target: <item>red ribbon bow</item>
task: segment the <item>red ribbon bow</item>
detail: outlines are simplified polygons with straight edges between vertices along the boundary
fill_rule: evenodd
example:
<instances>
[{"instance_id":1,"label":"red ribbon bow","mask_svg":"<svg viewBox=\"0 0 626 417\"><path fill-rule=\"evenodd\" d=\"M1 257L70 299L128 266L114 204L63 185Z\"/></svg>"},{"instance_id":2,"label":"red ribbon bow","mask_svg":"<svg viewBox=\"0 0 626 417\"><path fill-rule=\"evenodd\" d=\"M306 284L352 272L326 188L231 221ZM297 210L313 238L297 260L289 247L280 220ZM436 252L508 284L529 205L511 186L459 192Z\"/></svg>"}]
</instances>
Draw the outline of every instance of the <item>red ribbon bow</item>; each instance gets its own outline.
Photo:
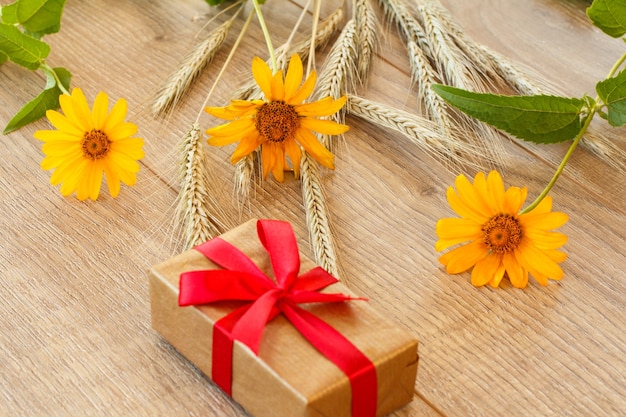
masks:
<instances>
[{"instance_id":1,"label":"red ribbon bow","mask_svg":"<svg viewBox=\"0 0 626 417\"><path fill-rule=\"evenodd\" d=\"M339 281L319 266L299 276L300 258L294 233L289 223L271 220L259 220L257 224L258 237L269 255L275 277L275 282L263 273L253 261L237 248L220 238L215 238L194 248L224 269L216 270L189 271L180 275L179 306L197 305L228 300L250 301L216 322L213 329L212 379L228 394L232 396L232 352L234 340L240 341L257 354L265 325L281 312L318 351L342 370L350 380L352 395L352 417L375 417L377 405L377 386L376 369L370 360L339 332L318 317L298 306L303 303L332 302L341 302L355 299L347 295L322 293L318 291Z\"/></svg>"}]
</instances>

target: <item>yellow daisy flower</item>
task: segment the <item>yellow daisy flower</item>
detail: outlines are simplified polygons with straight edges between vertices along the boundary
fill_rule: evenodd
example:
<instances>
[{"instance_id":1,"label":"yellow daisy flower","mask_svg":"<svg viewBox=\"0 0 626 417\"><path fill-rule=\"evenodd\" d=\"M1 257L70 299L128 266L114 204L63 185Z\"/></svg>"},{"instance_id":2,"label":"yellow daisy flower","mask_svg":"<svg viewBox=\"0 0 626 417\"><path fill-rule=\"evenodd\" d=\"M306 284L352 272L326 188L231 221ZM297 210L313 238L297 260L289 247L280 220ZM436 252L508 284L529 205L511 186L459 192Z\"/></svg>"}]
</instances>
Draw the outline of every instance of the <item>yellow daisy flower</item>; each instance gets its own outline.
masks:
<instances>
[{"instance_id":1,"label":"yellow daisy flower","mask_svg":"<svg viewBox=\"0 0 626 417\"><path fill-rule=\"evenodd\" d=\"M130 137L138 131L136 124L124 121L127 111L126 99L119 99L108 113L108 95L100 91L94 102L93 110L91 110L81 89L75 87L70 95L64 93L59 99L62 113L54 110L47 110L46 115L50 122L57 130L39 130L34 133L34 137L44 142L42 150L46 155L40 166L45 170L53 170L50 181L53 186L62 183L60 191L65 197L75 192L79 200L91 199L95 201L98 197L104 171L111 196L116 197L120 192L120 181L131 186L136 183L136 173L141 169L137 161L144 156L142 139Z\"/></svg>"},{"instance_id":2,"label":"yellow daisy flower","mask_svg":"<svg viewBox=\"0 0 626 417\"><path fill-rule=\"evenodd\" d=\"M264 179L271 172L278 181L282 182L284 178L283 173L289 161L292 166L296 177L298 177L301 157L301 145L314 159L327 168L334 169L334 155L319 142L312 131L322 134L337 135L346 132L350 127L330 120L315 119L318 117L331 115L339 111L346 101L345 96L337 100L327 97L316 102L304 103L315 87L317 73L313 71L302 84L303 68L299 55L294 54L291 58L285 78L280 70L274 75L267 64L257 56L252 61L252 74L267 100L232 100L230 105L223 107L210 107L205 109L211 115L231 122L207 130L209 145L222 146L239 142L230 160L234 164L261 146L261 159Z\"/></svg>"},{"instance_id":3,"label":"yellow daisy flower","mask_svg":"<svg viewBox=\"0 0 626 417\"><path fill-rule=\"evenodd\" d=\"M454 274L461 273L473 267L471 274L472 285L481 286L488 283L497 288L505 274L515 288L523 288L527 285L529 272L541 285L547 285L548 279L559 280L563 277L563 271L558 264L566 259L566 254L557 250L567 242L567 235L550 231L564 225L569 218L565 213L551 212L552 204L551 196L545 197L537 207L527 213L518 214L527 196L526 188L510 187L505 191L502 179L498 172L492 170L486 178L482 172L475 176L473 185L464 175L458 176L455 181L456 189L449 187L447 191L447 198L451 208L462 218L444 218L437 221L436 230L439 238L435 246L436 250L441 251L458 244L467 243L442 255L439 259L449 273Z\"/></svg>"}]
</instances>

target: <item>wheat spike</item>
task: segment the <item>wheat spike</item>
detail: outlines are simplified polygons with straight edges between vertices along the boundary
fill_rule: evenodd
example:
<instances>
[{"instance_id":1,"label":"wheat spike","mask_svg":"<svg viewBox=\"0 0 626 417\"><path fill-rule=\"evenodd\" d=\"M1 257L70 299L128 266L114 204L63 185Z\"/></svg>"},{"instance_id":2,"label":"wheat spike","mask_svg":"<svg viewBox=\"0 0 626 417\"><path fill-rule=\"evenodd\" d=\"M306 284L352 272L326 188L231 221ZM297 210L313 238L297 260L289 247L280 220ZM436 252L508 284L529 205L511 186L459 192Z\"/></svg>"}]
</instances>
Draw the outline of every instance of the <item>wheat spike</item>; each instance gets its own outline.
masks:
<instances>
[{"instance_id":1,"label":"wheat spike","mask_svg":"<svg viewBox=\"0 0 626 417\"><path fill-rule=\"evenodd\" d=\"M439 71L445 78L446 83L468 90L477 91L481 84L481 80L477 75L471 60L466 59L466 57L460 53L454 42L449 35L442 19L435 8L428 7L429 3L425 4L418 4L416 9L417 13L416 16L421 25L424 29L428 37L430 49L434 55L431 57L435 62Z\"/></svg>"},{"instance_id":2,"label":"wheat spike","mask_svg":"<svg viewBox=\"0 0 626 417\"><path fill-rule=\"evenodd\" d=\"M320 180L317 166L315 161L311 159L305 151L301 160L301 186L306 214L306 218L315 257L316 263L332 275L339 278L339 272L334 241L327 213L326 201Z\"/></svg>"},{"instance_id":3,"label":"wheat spike","mask_svg":"<svg viewBox=\"0 0 626 417\"><path fill-rule=\"evenodd\" d=\"M378 37L377 36L377 21L376 16L369 0L355 0L355 11L354 15L358 50L357 57L357 64L359 79L362 85L366 84L371 66L371 62L377 46Z\"/></svg>"},{"instance_id":4,"label":"wheat spike","mask_svg":"<svg viewBox=\"0 0 626 417\"><path fill-rule=\"evenodd\" d=\"M224 42L233 23L233 19L231 18L209 33L209 36L203 41L193 47L177 69L170 75L156 94L152 104L152 113L156 116L174 109L184 95L204 68L211 62Z\"/></svg>"},{"instance_id":5,"label":"wheat spike","mask_svg":"<svg viewBox=\"0 0 626 417\"><path fill-rule=\"evenodd\" d=\"M378 0L386 16L398 25L400 30L407 40L412 40L416 43L423 49L427 56L433 56L424 30L420 24L413 16L405 6L396 0Z\"/></svg>"},{"instance_id":6,"label":"wheat spike","mask_svg":"<svg viewBox=\"0 0 626 417\"><path fill-rule=\"evenodd\" d=\"M480 167L479 163L488 158L481 147L465 141L466 135L452 128L447 134L442 134L439 125L432 120L361 97L353 95L348 95L348 101L346 106L348 113L364 120L396 131L402 134L413 143L417 145L433 158L442 162L451 169L458 170L463 165L475 168Z\"/></svg>"},{"instance_id":7,"label":"wheat spike","mask_svg":"<svg viewBox=\"0 0 626 417\"><path fill-rule=\"evenodd\" d=\"M256 151L243 158L235 164L235 176L234 174L235 192L242 202L243 201L247 200L252 184L252 179L255 172L255 167Z\"/></svg>"},{"instance_id":8,"label":"wheat spike","mask_svg":"<svg viewBox=\"0 0 626 417\"><path fill-rule=\"evenodd\" d=\"M201 140L200 128L198 123L194 123L190 129L180 141L181 163L180 178L181 186L177 200L176 213L182 228L185 250L195 246L221 233L226 230L225 214L220 211L219 206L215 201L215 190L210 189L212 183L209 179L207 174L208 158Z\"/></svg>"},{"instance_id":9,"label":"wheat spike","mask_svg":"<svg viewBox=\"0 0 626 417\"><path fill-rule=\"evenodd\" d=\"M518 93L526 95L541 94L541 88L534 84L523 72L519 70L507 59L484 45L479 44L472 39L462 30L449 13L437 0L427 0L429 7L436 12L442 25L458 47L474 64L484 75L494 79L499 78L503 80Z\"/></svg>"}]
</instances>

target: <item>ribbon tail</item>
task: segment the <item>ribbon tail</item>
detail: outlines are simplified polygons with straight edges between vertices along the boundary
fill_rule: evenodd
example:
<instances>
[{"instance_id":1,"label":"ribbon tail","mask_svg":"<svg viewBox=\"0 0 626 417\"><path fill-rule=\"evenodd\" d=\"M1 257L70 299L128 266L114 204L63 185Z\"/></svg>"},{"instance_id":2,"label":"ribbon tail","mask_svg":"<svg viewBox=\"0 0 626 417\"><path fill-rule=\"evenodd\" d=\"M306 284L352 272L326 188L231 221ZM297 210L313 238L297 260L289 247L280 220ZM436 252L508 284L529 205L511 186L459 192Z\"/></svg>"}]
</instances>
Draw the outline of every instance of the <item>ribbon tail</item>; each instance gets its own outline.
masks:
<instances>
[{"instance_id":1,"label":"ribbon tail","mask_svg":"<svg viewBox=\"0 0 626 417\"><path fill-rule=\"evenodd\" d=\"M231 333L232 330L243 315L248 311L250 304L238 309L225 316L216 322L213 327L212 342L212 372L211 379L226 393L232 397L232 374L234 338Z\"/></svg>"},{"instance_id":2,"label":"ribbon tail","mask_svg":"<svg viewBox=\"0 0 626 417\"><path fill-rule=\"evenodd\" d=\"M340 333L331 326L311 313L295 305L283 302L280 307L283 313L298 330L319 352L331 361L349 377L352 394L352 417L376 417L377 401L378 394L376 369L374 365L362 352Z\"/></svg>"}]
</instances>

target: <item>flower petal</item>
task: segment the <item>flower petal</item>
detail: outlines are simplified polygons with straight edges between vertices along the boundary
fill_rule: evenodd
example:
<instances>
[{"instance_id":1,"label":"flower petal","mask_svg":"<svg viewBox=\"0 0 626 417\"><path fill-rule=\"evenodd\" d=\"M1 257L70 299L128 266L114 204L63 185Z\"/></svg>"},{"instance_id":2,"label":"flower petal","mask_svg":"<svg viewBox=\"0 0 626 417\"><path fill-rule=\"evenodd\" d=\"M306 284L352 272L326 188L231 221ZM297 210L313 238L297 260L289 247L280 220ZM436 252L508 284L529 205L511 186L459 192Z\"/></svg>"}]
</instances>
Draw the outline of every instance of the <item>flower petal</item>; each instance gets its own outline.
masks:
<instances>
[{"instance_id":1,"label":"flower petal","mask_svg":"<svg viewBox=\"0 0 626 417\"><path fill-rule=\"evenodd\" d=\"M282 70L278 70L273 76L271 80L271 99L267 99L270 101L284 101L285 94L285 90Z\"/></svg>"},{"instance_id":2,"label":"flower petal","mask_svg":"<svg viewBox=\"0 0 626 417\"><path fill-rule=\"evenodd\" d=\"M560 280L563 276L563 271L560 266L542 251L538 249L530 242L527 241L520 244L519 248L514 251L515 257L521 265L533 275L540 274L545 275L551 279Z\"/></svg>"},{"instance_id":3,"label":"flower petal","mask_svg":"<svg viewBox=\"0 0 626 417\"><path fill-rule=\"evenodd\" d=\"M221 136L221 135L209 137L208 140L208 144L214 146L223 146L227 145L244 140L246 138L251 136L258 139L259 135L256 130L254 125L249 125L248 127L244 128L237 132L235 128L235 133L229 135ZM206 131L209 132L210 129Z\"/></svg>"},{"instance_id":4,"label":"flower petal","mask_svg":"<svg viewBox=\"0 0 626 417\"><path fill-rule=\"evenodd\" d=\"M559 212L555 212L535 214L531 213L520 215L519 218L520 224L526 229L530 229L553 230L565 224L569 218L567 214Z\"/></svg>"},{"instance_id":5,"label":"flower petal","mask_svg":"<svg viewBox=\"0 0 626 417\"><path fill-rule=\"evenodd\" d=\"M436 225L436 232L439 237L443 239L458 238L464 238L468 240L479 239L482 237L483 233L481 229L481 225L472 220L463 218L443 218L438 221Z\"/></svg>"},{"instance_id":6,"label":"flower petal","mask_svg":"<svg viewBox=\"0 0 626 417\"><path fill-rule=\"evenodd\" d=\"M233 153L231 157L231 163L235 164L237 162L251 153L260 146L263 142L258 134L252 134L248 135L239 142L239 144Z\"/></svg>"},{"instance_id":7,"label":"flower petal","mask_svg":"<svg viewBox=\"0 0 626 417\"><path fill-rule=\"evenodd\" d=\"M504 194L504 201L503 206L504 212L513 215L518 214L527 196L527 188L509 187Z\"/></svg>"},{"instance_id":8,"label":"flower petal","mask_svg":"<svg viewBox=\"0 0 626 417\"><path fill-rule=\"evenodd\" d=\"M225 138L231 136L239 137L240 138L244 136L243 132L248 132L255 127L253 120L247 118L245 119L238 119L206 130L206 134L211 136L215 136ZM234 142L236 140L232 140L230 143Z\"/></svg>"},{"instance_id":9,"label":"flower petal","mask_svg":"<svg viewBox=\"0 0 626 417\"><path fill-rule=\"evenodd\" d=\"M118 125L122 123L125 119L127 114L127 109L128 105L126 100L123 97L114 104L108 116L101 127L100 127L103 131L107 132L113 129Z\"/></svg>"},{"instance_id":10,"label":"flower petal","mask_svg":"<svg viewBox=\"0 0 626 417\"><path fill-rule=\"evenodd\" d=\"M486 189L487 193L484 197L490 206L494 208L496 214L504 213L504 198L505 192L504 185L502 179L500 175L497 171L493 170L489 172L487 178ZM512 213L508 211L508 214L517 214L518 210Z\"/></svg>"},{"instance_id":11,"label":"flower petal","mask_svg":"<svg viewBox=\"0 0 626 417\"><path fill-rule=\"evenodd\" d=\"M95 99L93 108L92 113L95 128L102 128L108 116L108 95L102 91L98 93Z\"/></svg>"},{"instance_id":12,"label":"flower petal","mask_svg":"<svg viewBox=\"0 0 626 417\"><path fill-rule=\"evenodd\" d=\"M312 117L329 116L338 112L345 104L346 100L346 95L336 100L329 96L318 101L296 105L295 104L295 109L299 116Z\"/></svg>"},{"instance_id":13,"label":"flower petal","mask_svg":"<svg viewBox=\"0 0 626 417\"><path fill-rule=\"evenodd\" d=\"M440 257L439 259L446 267L446 271L451 274L455 274L463 272L467 270L489 254L488 247L478 240L465 245L461 246L450 251Z\"/></svg>"},{"instance_id":14,"label":"flower petal","mask_svg":"<svg viewBox=\"0 0 626 417\"><path fill-rule=\"evenodd\" d=\"M72 141L54 141L50 142L43 143L42 149L43 153L48 156L65 157L72 154L76 153L77 156L83 153L82 149L79 143Z\"/></svg>"},{"instance_id":15,"label":"flower petal","mask_svg":"<svg viewBox=\"0 0 626 417\"><path fill-rule=\"evenodd\" d=\"M524 231L524 237L532 241L535 246L539 249L543 250L548 249L555 249L559 248L565 244L568 240L568 236L562 233L556 232L548 232L543 230L532 228L525 228Z\"/></svg>"},{"instance_id":16,"label":"flower petal","mask_svg":"<svg viewBox=\"0 0 626 417\"><path fill-rule=\"evenodd\" d=\"M317 79L316 71L312 71L300 88L292 97L287 97L286 104L296 105L301 104L304 100L310 96L314 89Z\"/></svg>"},{"instance_id":17,"label":"flower petal","mask_svg":"<svg viewBox=\"0 0 626 417\"><path fill-rule=\"evenodd\" d=\"M344 133L349 130L349 126L337 123L333 121L329 120L325 120L310 118L305 117L300 119L300 125L301 129L305 129L312 130L318 133L332 135L338 135Z\"/></svg>"},{"instance_id":18,"label":"flower petal","mask_svg":"<svg viewBox=\"0 0 626 417\"><path fill-rule=\"evenodd\" d=\"M126 156L131 159L138 160L142 159L145 155L143 149L144 141L140 138L127 138L113 141L110 149L111 152L120 153Z\"/></svg>"},{"instance_id":19,"label":"flower petal","mask_svg":"<svg viewBox=\"0 0 626 417\"><path fill-rule=\"evenodd\" d=\"M300 147L295 140L287 140L284 142L286 155L290 158L293 168L295 177L298 178L299 176L301 160L302 152Z\"/></svg>"},{"instance_id":20,"label":"flower petal","mask_svg":"<svg viewBox=\"0 0 626 417\"><path fill-rule=\"evenodd\" d=\"M253 76L257 84L263 93L267 100L272 100L272 88L271 90L272 73L267 63L258 57L254 57L252 64L252 70Z\"/></svg>"},{"instance_id":21,"label":"flower petal","mask_svg":"<svg viewBox=\"0 0 626 417\"><path fill-rule=\"evenodd\" d=\"M296 132L296 141L318 162L322 165L330 169L334 169L334 155L324 147L310 131L302 129L298 129Z\"/></svg>"},{"instance_id":22,"label":"flower petal","mask_svg":"<svg viewBox=\"0 0 626 417\"><path fill-rule=\"evenodd\" d=\"M471 208L471 210L480 215L489 218L496 214L495 209L489 206L479 193L475 187L476 183L480 189L482 184L485 184L486 188L486 182L483 172L477 173L473 184L463 175L459 175L455 180L455 184L460 201L463 202L466 207Z\"/></svg>"},{"instance_id":23,"label":"flower petal","mask_svg":"<svg viewBox=\"0 0 626 417\"><path fill-rule=\"evenodd\" d=\"M510 252L503 255L503 264L506 270L506 272L512 285L517 288L525 288L528 282L528 273L518 261L513 253Z\"/></svg>"},{"instance_id":24,"label":"flower petal","mask_svg":"<svg viewBox=\"0 0 626 417\"><path fill-rule=\"evenodd\" d=\"M500 254L491 253L477 262L472 271L471 276L471 283L475 286L482 286L492 281L499 272L503 274L502 261L502 255Z\"/></svg>"},{"instance_id":25,"label":"flower petal","mask_svg":"<svg viewBox=\"0 0 626 417\"><path fill-rule=\"evenodd\" d=\"M68 147L71 142L74 146L83 139L82 133L75 135L63 131L55 130L40 130L33 133L35 138L45 142L64 142Z\"/></svg>"},{"instance_id":26,"label":"flower petal","mask_svg":"<svg viewBox=\"0 0 626 417\"><path fill-rule=\"evenodd\" d=\"M447 198L449 204L456 214L457 214L461 217L469 219L477 223L482 224L486 223L489 219L489 216L484 213L482 213L475 208L469 205L463 200L460 197L453 187L448 187L446 194Z\"/></svg>"},{"instance_id":27,"label":"flower petal","mask_svg":"<svg viewBox=\"0 0 626 417\"><path fill-rule=\"evenodd\" d=\"M53 126L61 132L66 133L73 136L77 136L82 138L85 132L82 128L73 123L69 118L54 110L46 110L46 116Z\"/></svg>"},{"instance_id":28,"label":"flower petal","mask_svg":"<svg viewBox=\"0 0 626 417\"><path fill-rule=\"evenodd\" d=\"M84 131L89 131L95 128L93 119L92 114L84 94L80 88L74 88L71 95L72 99L71 103L74 114Z\"/></svg>"},{"instance_id":29,"label":"flower petal","mask_svg":"<svg viewBox=\"0 0 626 417\"><path fill-rule=\"evenodd\" d=\"M295 95L299 87L302 82L303 74L303 66L300 58L297 53L291 56L290 61L287 72L285 77L284 88L284 100L289 101L289 99Z\"/></svg>"},{"instance_id":30,"label":"flower petal","mask_svg":"<svg viewBox=\"0 0 626 417\"><path fill-rule=\"evenodd\" d=\"M137 125L133 123L127 122L123 122L118 124L111 129L106 131L105 132L111 141L115 141L128 138L133 135L137 133L138 129Z\"/></svg>"},{"instance_id":31,"label":"flower petal","mask_svg":"<svg viewBox=\"0 0 626 417\"><path fill-rule=\"evenodd\" d=\"M105 163L103 167L106 177L106 181L109 189L109 193L112 197L116 197L119 195L121 184L120 178L111 167L109 163Z\"/></svg>"}]
</instances>

